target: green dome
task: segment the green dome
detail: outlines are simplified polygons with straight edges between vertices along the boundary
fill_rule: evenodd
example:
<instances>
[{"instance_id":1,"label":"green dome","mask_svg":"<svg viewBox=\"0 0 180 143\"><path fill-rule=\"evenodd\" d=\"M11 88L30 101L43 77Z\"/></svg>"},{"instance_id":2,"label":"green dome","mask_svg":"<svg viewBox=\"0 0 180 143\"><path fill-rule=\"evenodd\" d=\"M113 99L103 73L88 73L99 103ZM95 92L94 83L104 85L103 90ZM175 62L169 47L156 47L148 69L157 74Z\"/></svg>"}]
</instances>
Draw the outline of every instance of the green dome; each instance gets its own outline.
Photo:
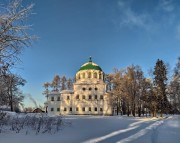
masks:
<instances>
[{"instance_id":1,"label":"green dome","mask_svg":"<svg viewBox=\"0 0 180 143\"><path fill-rule=\"evenodd\" d=\"M97 64L93 63L91 58L90 56L89 61L90 62L86 63L80 67L79 71L84 70L97 70L102 71L101 66L100 68Z\"/></svg>"}]
</instances>

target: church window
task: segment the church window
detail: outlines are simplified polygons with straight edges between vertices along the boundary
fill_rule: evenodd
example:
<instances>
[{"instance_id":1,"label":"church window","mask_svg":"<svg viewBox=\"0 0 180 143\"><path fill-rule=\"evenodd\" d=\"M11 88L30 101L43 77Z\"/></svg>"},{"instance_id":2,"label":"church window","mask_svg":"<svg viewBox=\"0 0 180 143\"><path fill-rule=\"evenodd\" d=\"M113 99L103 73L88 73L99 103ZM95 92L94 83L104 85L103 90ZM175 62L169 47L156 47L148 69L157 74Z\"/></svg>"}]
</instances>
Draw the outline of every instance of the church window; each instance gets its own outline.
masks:
<instances>
[{"instance_id":1,"label":"church window","mask_svg":"<svg viewBox=\"0 0 180 143\"><path fill-rule=\"evenodd\" d=\"M96 92L98 89L99 88L95 88Z\"/></svg>"},{"instance_id":2,"label":"church window","mask_svg":"<svg viewBox=\"0 0 180 143\"><path fill-rule=\"evenodd\" d=\"M101 107L100 109L101 113L103 110Z\"/></svg>"},{"instance_id":3,"label":"church window","mask_svg":"<svg viewBox=\"0 0 180 143\"><path fill-rule=\"evenodd\" d=\"M88 73L88 78L91 78L91 72Z\"/></svg>"},{"instance_id":4,"label":"church window","mask_svg":"<svg viewBox=\"0 0 180 143\"><path fill-rule=\"evenodd\" d=\"M82 88L83 91L87 90L85 89L87 88Z\"/></svg>"},{"instance_id":5,"label":"church window","mask_svg":"<svg viewBox=\"0 0 180 143\"><path fill-rule=\"evenodd\" d=\"M95 106L94 111L97 111L97 107L96 108Z\"/></svg>"},{"instance_id":6,"label":"church window","mask_svg":"<svg viewBox=\"0 0 180 143\"><path fill-rule=\"evenodd\" d=\"M95 95L94 98L97 99L97 95Z\"/></svg>"},{"instance_id":7,"label":"church window","mask_svg":"<svg viewBox=\"0 0 180 143\"><path fill-rule=\"evenodd\" d=\"M60 101L60 97L58 95L57 101Z\"/></svg>"},{"instance_id":8,"label":"church window","mask_svg":"<svg viewBox=\"0 0 180 143\"><path fill-rule=\"evenodd\" d=\"M58 113L60 110L60 108L57 108Z\"/></svg>"},{"instance_id":9,"label":"church window","mask_svg":"<svg viewBox=\"0 0 180 143\"><path fill-rule=\"evenodd\" d=\"M100 95L100 99L103 100L103 95Z\"/></svg>"},{"instance_id":10,"label":"church window","mask_svg":"<svg viewBox=\"0 0 180 143\"><path fill-rule=\"evenodd\" d=\"M92 89L90 86L89 90L91 91Z\"/></svg>"},{"instance_id":11,"label":"church window","mask_svg":"<svg viewBox=\"0 0 180 143\"><path fill-rule=\"evenodd\" d=\"M54 97L51 97L51 101L54 101Z\"/></svg>"},{"instance_id":12,"label":"church window","mask_svg":"<svg viewBox=\"0 0 180 143\"><path fill-rule=\"evenodd\" d=\"M97 73L95 71L94 76L94 78L97 78Z\"/></svg>"},{"instance_id":13,"label":"church window","mask_svg":"<svg viewBox=\"0 0 180 143\"><path fill-rule=\"evenodd\" d=\"M84 108L83 106L82 111L85 112L85 107Z\"/></svg>"},{"instance_id":14,"label":"church window","mask_svg":"<svg viewBox=\"0 0 180 143\"><path fill-rule=\"evenodd\" d=\"M79 109L80 108L76 107L76 111L79 111Z\"/></svg>"},{"instance_id":15,"label":"church window","mask_svg":"<svg viewBox=\"0 0 180 143\"><path fill-rule=\"evenodd\" d=\"M54 108L51 108L51 111L54 111Z\"/></svg>"},{"instance_id":16,"label":"church window","mask_svg":"<svg viewBox=\"0 0 180 143\"><path fill-rule=\"evenodd\" d=\"M103 75L99 74L99 79L103 79L102 78L101 76Z\"/></svg>"},{"instance_id":17,"label":"church window","mask_svg":"<svg viewBox=\"0 0 180 143\"><path fill-rule=\"evenodd\" d=\"M67 100L71 99L69 98L71 97L67 96Z\"/></svg>"},{"instance_id":18,"label":"church window","mask_svg":"<svg viewBox=\"0 0 180 143\"><path fill-rule=\"evenodd\" d=\"M72 107L70 107L70 111L72 111Z\"/></svg>"},{"instance_id":19,"label":"church window","mask_svg":"<svg viewBox=\"0 0 180 143\"><path fill-rule=\"evenodd\" d=\"M89 95L89 99L90 101L92 97L90 96L92 95Z\"/></svg>"},{"instance_id":20,"label":"church window","mask_svg":"<svg viewBox=\"0 0 180 143\"><path fill-rule=\"evenodd\" d=\"M67 111L66 107L64 107L64 111Z\"/></svg>"},{"instance_id":21,"label":"church window","mask_svg":"<svg viewBox=\"0 0 180 143\"><path fill-rule=\"evenodd\" d=\"M78 79L80 79L80 74L78 74Z\"/></svg>"},{"instance_id":22,"label":"church window","mask_svg":"<svg viewBox=\"0 0 180 143\"><path fill-rule=\"evenodd\" d=\"M79 95L78 96L77 94L76 99L79 99Z\"/></svg>"},{"instance_id":23,"label":"church window","mask_svg":"<svg viewBox=\"0 0 180 143\"><path fill-rule=\"evenodd\" d=\"M84 96L83 94L82 99L85 99L85 95Z\"/></svg>"},{"instance_id":24,"label":"church window","mask_svg":"<svg viewBox=\"0 0 180 143\"><path fill-rule=\"evenodd\" d=\"M85 73L83 73L83 78L85 78Z\"/></svg>"},{"instance_id":25,"label":"church window","mask_svg":"<svg viewBox=\"0 0 180 143\"><path fill-rule=\"evenodd\" d=\"M89 111L91 111L91 107L89 107Z\"/></svg>"}]
</instances>

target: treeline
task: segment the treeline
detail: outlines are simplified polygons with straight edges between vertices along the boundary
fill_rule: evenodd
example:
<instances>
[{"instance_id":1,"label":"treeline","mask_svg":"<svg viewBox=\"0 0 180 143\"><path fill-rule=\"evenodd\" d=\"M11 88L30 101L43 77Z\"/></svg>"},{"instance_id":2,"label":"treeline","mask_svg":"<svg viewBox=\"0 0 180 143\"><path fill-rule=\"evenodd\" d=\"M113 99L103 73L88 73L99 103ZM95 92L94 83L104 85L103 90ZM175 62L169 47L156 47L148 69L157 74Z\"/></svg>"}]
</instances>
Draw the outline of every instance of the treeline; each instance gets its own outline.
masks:
<instances>
[{"instance_id":1,"label":"treeline","mask_svg":"<svg viewBox=\"0 0 180 143\"><path fill-rule=\"evenodd\" d=\"M43 86L45 89L46 90L42 93L46 95L50 92L54 92L55 91L59 92L63 90L73 90L73 87L74 79L65 77L66 76L62 76L62 77L58 75L55 75L52 81L53 82L45 82Z\"/></svg>"},{"instance_id":2,"label":"treeline","mask_svg":"<svg viewBox=\"0 0 180 143\"><path fill-rule=\"evenodd\" d=\"M117 70L119 69L114 69L114 72L106 75L105 80L107 84L107 90L111 95L112 99L112 103L114 110L118 114L125 115L142 116L152 115L150 116L156 117L158 113L162 117L163 114L171 113L174 114L174 113L179 114L180 112L180 58L178 58L178 61L175 67L173 72L172 79L168 79L167 76L168 72L167 67L163 61L158 59L156 63L152 72L152 78L146 78L140 66L136 66L132 65L127 67L128 68Z\"/></svg>"}]
</instances>

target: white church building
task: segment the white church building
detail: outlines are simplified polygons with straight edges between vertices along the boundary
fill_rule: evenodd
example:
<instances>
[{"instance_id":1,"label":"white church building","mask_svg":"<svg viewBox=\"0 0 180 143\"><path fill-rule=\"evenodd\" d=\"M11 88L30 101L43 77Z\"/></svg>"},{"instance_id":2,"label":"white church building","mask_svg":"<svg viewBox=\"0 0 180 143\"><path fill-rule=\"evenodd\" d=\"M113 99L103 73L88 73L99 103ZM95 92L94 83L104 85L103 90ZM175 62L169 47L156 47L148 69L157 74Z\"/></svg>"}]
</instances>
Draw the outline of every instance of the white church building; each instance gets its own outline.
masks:
<instances>
[{"instance_id":1,"label":"white church building","mask_svg":"<svg viewBox=\"0 0 180 143\"><path fill-rule=\"evenodd\" d=\"M94 63L90 57L88 62L82 65L76 74L76 81L73 85L73 90L64 90L60 92L52 92L48 94L47 108L48 114L53 115L105 115L112 115L112 111L111 98L110 94L107 93L106 89L106 85L104 81L104 73L101 68L101 67Z\"/></svg>"}]
</instances>

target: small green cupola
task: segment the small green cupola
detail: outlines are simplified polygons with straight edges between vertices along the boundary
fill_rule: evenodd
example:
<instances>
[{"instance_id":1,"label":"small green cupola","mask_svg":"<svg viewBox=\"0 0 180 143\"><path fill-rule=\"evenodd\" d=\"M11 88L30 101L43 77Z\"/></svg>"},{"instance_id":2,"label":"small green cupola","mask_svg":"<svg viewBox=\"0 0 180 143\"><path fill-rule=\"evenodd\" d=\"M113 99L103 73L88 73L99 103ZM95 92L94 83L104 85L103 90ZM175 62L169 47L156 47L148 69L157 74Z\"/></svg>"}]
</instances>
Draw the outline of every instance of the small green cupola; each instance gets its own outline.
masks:
<instances>
[{"instance_id":1,"label":"small green cupola","mask_svg":"<svg viewBox=\"0 0 180 143\"><path fill-rule=\"evenodd\" d=\"M102 71L101 67L96 64L93 62L92 63L92 58L90 55L89 60L89 61L81 66L79 70L79 71L84 70L97 70Z\"/></svg>"}]
</instances>

